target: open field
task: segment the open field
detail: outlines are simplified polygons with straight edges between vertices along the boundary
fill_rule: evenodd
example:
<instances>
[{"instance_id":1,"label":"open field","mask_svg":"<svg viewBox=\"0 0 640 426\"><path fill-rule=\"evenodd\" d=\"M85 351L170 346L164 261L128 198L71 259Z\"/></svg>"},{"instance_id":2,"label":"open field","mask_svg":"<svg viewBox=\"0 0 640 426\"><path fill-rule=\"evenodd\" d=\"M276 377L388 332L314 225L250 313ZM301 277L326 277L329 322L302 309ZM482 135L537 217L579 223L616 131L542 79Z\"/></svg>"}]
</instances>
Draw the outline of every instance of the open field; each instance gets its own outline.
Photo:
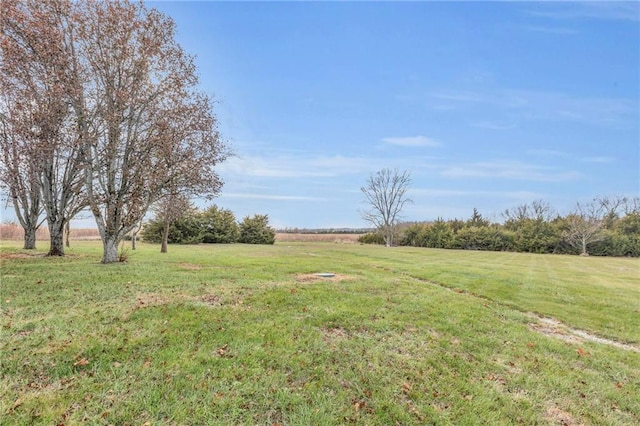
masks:
<instances>
[{"instance_id":1,"label":"open field","mask_svg":"<svg viewBox=\"0 0 640 426\"><path fill-rule=\"evenodd\" d=\"M349 244L357 243L359 237L364 234L329 233L286 233L278 232L276 235L276 242L325 242Z\"/></svg>"},{"instance_id":2,"label":"open field","mask_svg":"<svg viewBox=\"0 0 640 426\"><path fill-rule=\"evenodd\" d=\"M22 227L15 223L0 223L0 241L22 241L24 238L24 231ZM97 228L71 228L70 233L70 239L75 240L100 240L100 236ZM41 226L36 233L36 239L39 241L48 241L50 237L46 226Z\"/></svg>"},{"instance_id":3,"label":"open field","mask_svg":"<svg viewBox=\"0 0 640 426\"><path fill-rule=\"evenodd\" d=\"M35 253L22 252L18 242L1 243L2 287L0 413L2 424L85 424L152 425L215 424L304 425L485 424L640 425L640 259L438 250L323 243L278 243L273 246L222 245L170 246L168 254L160 255L159 246L141 244L126 264L100 265L100 242L73 242L66 258L43 258L44 245ZM318 278L317 272L335 272L334 278Z\"/></svg>"}]
</instances>

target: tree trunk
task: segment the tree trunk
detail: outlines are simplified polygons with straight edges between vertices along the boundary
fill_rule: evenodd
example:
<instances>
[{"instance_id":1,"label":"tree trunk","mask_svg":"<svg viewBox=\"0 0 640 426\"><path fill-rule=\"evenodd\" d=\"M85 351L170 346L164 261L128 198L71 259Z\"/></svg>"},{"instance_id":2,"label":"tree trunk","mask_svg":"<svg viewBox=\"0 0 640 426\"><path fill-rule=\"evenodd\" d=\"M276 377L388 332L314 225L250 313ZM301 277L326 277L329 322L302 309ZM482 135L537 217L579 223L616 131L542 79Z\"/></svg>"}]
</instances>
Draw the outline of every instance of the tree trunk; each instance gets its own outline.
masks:
<instances>
[{"instance_id":1,"label":"tree trunk","mask_svg":"<svg viewBox=\"0 0 640 426\"><path fill-rule=\"evenodd\" d=\"M132 234L132 250L136 250L137 236L137 231L134 231Z\"/></svg>"},{"instance_id":2,"label":"tree trunk","mask_svg":"<svg viewBox=\"0 0 640 426\"><path fill-rule=\"evenodd\" d=\"M64 223L57 222L59 223L49 223L50 243L50 248L47 256L64 256L64 248L63 233Z\"/></svg>"},{"instance_id":3,"label":"tree trunk","mask_svg":"<svg viewBox=\"0 0 640 426\"><path fill-rule=\"evenodd\" d=\"M163 229L162 241L161 248L161 253L167 253L167 248L169 229L169 225L170 227L169 221L165 221Z\"/></svg>"},{"instance_id":4,"label":"tree trunk","mask_svg":"<svg viewBox=\"0 0 640 426\"><path fill-rule=\"evenodd\" d=\"M586 245L587 247L587 244L586 239L583 239L582 242L582 251L581 255L584 256L588 256Z\"/></svg>"},{"instance_id":5,"label":"tree trunk","mask_svg":"<svg viewBox=\"0 0 640 426\"><path fill-rule=\"evenodd\" d=\"M385 226L384 233L383 231L384 236L385 246L387 247L391 247L393 246L394 234L395 233L393 228L391 227L393 226Z\"/></svg>"},{"instance_id":6,"label":"tree trunk","mask_svg":"<svg viewBox=\"0 0 640 426\"><path fill-rule=\"evenodd\" d=\"M101 262L104 264L115 263L119 261L118 252L118 240L113 236L107 236L103 240L103 257Z\"/></svg>"},{"instance_id":7,"label":"tree trunk","mask_svg":"<svg viewBox=\"0 0 640 426\"><path fill-rule=\"evenodd\" d=\"M26 249L36 249L36 232L37 230L34 226L33 228L29 227L30 228L24 228L24 244L23 248Z\"/></svg>"},{"instance_id":8,"label":"tree trunk","mask_svg":"<svg viewBox=\"0 0 640 426\"><path fill-rule=\"evenodd\" d=\"M64 228L65 242L65 247L70 247L70 221L67 221Z\"/></svg>"}]
</instances>

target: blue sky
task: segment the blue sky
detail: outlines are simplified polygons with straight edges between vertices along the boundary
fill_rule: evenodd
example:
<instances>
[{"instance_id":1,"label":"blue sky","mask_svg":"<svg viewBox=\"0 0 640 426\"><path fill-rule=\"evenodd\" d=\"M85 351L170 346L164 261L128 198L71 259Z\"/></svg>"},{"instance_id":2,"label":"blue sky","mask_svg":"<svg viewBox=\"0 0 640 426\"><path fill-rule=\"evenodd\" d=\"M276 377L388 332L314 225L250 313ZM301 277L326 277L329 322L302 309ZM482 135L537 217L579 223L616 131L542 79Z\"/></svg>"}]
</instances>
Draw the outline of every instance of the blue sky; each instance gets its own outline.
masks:
<instances>
[{"instance_id":1,"label":"blue sky","mask_svg":"<svg viewBox=\"0 0 640 426\"><path fill-rule=\"evenodd\" d=\"M358 211L366 207L359 189L370 174L384 167L409 171L413 174L410 195L414 202L405 209L405 220L432 220L436 218L468 218L476 206L484 216L498 221L502 210L541 198L565 214L576 202L607 194L639 195L640 87L640 2L531 3L527 2L147 2L173 18L177 25L177 38L187 52L196 55L203 90L215 97L220 130L237 155L218 168L226 184L215 204L233 211L238 218L256 213L267 214L275 227L365 227Z\"/></svg>"}]
</instances>

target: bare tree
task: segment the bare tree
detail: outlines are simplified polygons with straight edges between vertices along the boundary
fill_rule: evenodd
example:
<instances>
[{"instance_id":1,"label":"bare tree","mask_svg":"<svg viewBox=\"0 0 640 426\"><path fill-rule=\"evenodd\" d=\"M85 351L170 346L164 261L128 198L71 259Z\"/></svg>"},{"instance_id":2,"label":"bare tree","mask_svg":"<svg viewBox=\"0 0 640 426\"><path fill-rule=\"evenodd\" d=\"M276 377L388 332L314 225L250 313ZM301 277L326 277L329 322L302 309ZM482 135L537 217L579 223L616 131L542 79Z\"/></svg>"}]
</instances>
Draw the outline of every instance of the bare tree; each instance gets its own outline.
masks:
<instances>
[{"instance_id":1,"label":"bare tree","mask_svg":"<svg viewBox=\"0 0 640 426\"><path fill-rule=\"evenodd\" d=\"M2 48L1 79L3 94L14 109L13 116L19 118L11 123L12 136L8 140L8 149L29 159L29 167L33 168L29 178L29 185L18 185L15 179L12 185L19 192L29 191L33 197L36 178L50 233L50 244L49 255L64 255L63 234L65 224L83 207L81 154L75 134L71 131L73 123L68 106L68 84L69 56L64 43L64 26L59 18L70 11L71 3L64 0L39 1L35 0L4 0L0 16L2 31ZM19 201L24 208L24 201ZM21 141L26 144L18 146Z\"/></svg>"},{"instance_id":2,"label":"bare tree","mask_svg":"<svg viewBox=\"0 0 640 426\"><path fill-rule=\"evenodd\" d=\"M141 219L132 230L131 233L131 238L132 244L131 249L136 251L137 247L137 237L138 233L142 230L143 224L143 220Z\"/></svg>"},{"instance_id":3,"label":"bare tree","mask_svg":"<svg viewBox=\"0 0 640 426\"><path fill-rule=\"evenodd\" d=\"M212 112L211 99L197 91L197 79L193 59L184 53L174 39L174 22L155 10L148 10L142 5L119 0L108 2L77 2L74 25L76 29L74 74L79 87L72 100L85 160L85 184L90 208L95 218L103 243L103 263L116 262L118 242L137 225L152 204L175 188L184 194L216 195L223 184L212 167L226 158L226 150L217 131L217 122Z\"/></svg>"},{"instance_id":4,"label":"bare tree","mask_svg":"<svg viewBox=\"0 0 640 426\"><path fill-rule=\"evenodd\" d=\"M12 205L19 223L24 231L24 249L36 249L36 231L44 221L41 217L43 211L41 194L38 175L39 167L30 151L35 147L14 130L13 123L19 123L23 119L14 117L19 110L10 100L6 93L3 93L0 114L0 141L2 153L0 165L0 185L8 194L8 203Z\"/></svg>"},{"instance_id":5,"label":"bare tree","mask_svg":"<svg viewBox=\"0 0 640 426\"><path fill-rule=\"evenodd\" d=\"M508 222L515 223L527 220L535 220L541 222L551 220L555 212L548 202L541 200L535 200L529 204L523 204L511 209L507 209L502 213L502 217Z\"/></svg>"},{"instance_id":6,"label":"bare tree","mask_svg":"<svg viewBox=\"0 0 640 426\"><path fill-rule=\"evenodd\" d=\"M631 198L627 198L626 201L623 206L623 211L624 215L636 214L640 214L640 196L636 196Z\"/></svg>"},{"instance_id":7,"label":"bare tree","mask_svg":"<svg viewBox=\"0 0 640 426\"><path fill-rule=\"evenodd\" d=\"M611 229L615 223L620 217L620 214L623 213L629 201L627 197L620 195L614 195L610 196L598 196L593 200L598 203L604 220L604 225L606 229Z\"/></svg>"},{"instance_id":8,"label":"bare tree","mask_svg":"<svg viewBox=\"0 0 640 426\"><path fill-rule=\"evenodd\" d=\"M588 256L587 248L589 244L605 239L604 229L605 221L603 205L595 198L592 202L582 204L578 203L572 213L566 216L567 225L567 229L564 233L565 240L574 247L580 249L583 256Z\"/></svg>"},{"instance_id":9,"label":"bare tree","mask_svg":"<svg viewBox=\"0 0 640 426\"><path fill-rule=\"evenodd\" d=\"M361 187L361 190L365 196L365 202L370 209L361 212L362 218L373 225L382 232L386 247L392 246L402 210L406 204L412 202L406 195L411 182L410 173L407 171L400 172L396 169L383 169L368 178L365 186Z\"/></svg>"}]
</instances>

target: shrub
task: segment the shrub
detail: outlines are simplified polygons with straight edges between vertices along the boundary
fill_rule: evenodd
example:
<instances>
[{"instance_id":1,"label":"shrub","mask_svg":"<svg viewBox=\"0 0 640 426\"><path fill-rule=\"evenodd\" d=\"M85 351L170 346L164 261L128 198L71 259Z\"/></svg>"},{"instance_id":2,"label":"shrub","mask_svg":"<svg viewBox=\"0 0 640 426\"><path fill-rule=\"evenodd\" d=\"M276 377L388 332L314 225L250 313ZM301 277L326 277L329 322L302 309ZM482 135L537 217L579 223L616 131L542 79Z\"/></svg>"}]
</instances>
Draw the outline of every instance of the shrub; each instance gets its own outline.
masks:
<instances>
[{"instance_id":1,"label":"shrub","mask_svg":"<svg viewBox=\"0 0 640 426\"><path fill-rule=\"evenodd\" d=\"M179 219L172 223L169 228L169 234L168 243L187 244L197 244L202 242L203 236L203 231L198 217L191 215Z\"/></svg>"},{"instance_id":2,"label":"shrub","mask_svg":"<svg viewBox=\"0 0 640 426\"><path fill-rule=\"evenodd\" d=\"M402 238L400 244L404 246L408 246L421 247L422 243L423 236L425 229L428 225L419 223L415 223L407 226L404 230Z\"/></svg>"},{"instance_id":3,"label":"shrub","mask_svg":"<svg viewBox=\"0 0 640 426\"><path fill-rule=\"evenodd\" d=\"M234 243L238 241L240 231L234 215L230 210L218 208L217 206L213 205L200 214L200 222L203 232L203 237L202 242L207 243Z\"/></svg>"},{"instance_id":4,"label":"shrub","mask_svg":"<svg viewBox=\"0 0 640 426\"><path fill-rule=\"evenodd\" d=\"M382 234L377 232L370 232L360 236L357 241L360 243L367 244L375 244L384 245L385 243L384 238Z\"/></svg>"},{"instance_id":5,"label":"shrub","mask_svg":"<svg viewBox=\"0 0 640 426\"><path fill-rule=\"evenodd\" d=\"M173 222L169 227L168 243L189 244L197 244L202 242L203 234L198 218L193 216L187 216ZM156 219L152 219L144 225L141 234L143 241L151 243L162 243L163 222Z\"/></svg>"},{"instance_id":6,"label":"shrub","mask_svg":"<svg viewBox=\"0 0 640 426\"><path fill-rule=\"evenodd\" d=\"M242 243L251 244L275 244L275 230L268 225L268 215L257 215L257 214L252 217L246 216L240 224L239 229L240 233L238 242Z\"/></svg>"},{"instance_id":7,"label":"shrub","mask_svg":"<svg viewBox=\"0 0 640 426\"><path fill-rule=\"evenodd\" d=\"M515 249L520 252L541 253L551 253L557 250L561 245L562 240L561 232L559 229L559 225L544 221L535 219L524 219L519 221L515 230Z\"/></svg>"},{"instance_id":8,"label":"shrub","mask_svg":"<svg viewBox=\"0 0 640 426\"><path fill-rule=\"evenodd\" d=\"M156 219L152 219L144 224L143 228L141 231L140 235L143 241L151 243L161 243L162 239L162 223Z\"/></svg>"}]
</instances>

